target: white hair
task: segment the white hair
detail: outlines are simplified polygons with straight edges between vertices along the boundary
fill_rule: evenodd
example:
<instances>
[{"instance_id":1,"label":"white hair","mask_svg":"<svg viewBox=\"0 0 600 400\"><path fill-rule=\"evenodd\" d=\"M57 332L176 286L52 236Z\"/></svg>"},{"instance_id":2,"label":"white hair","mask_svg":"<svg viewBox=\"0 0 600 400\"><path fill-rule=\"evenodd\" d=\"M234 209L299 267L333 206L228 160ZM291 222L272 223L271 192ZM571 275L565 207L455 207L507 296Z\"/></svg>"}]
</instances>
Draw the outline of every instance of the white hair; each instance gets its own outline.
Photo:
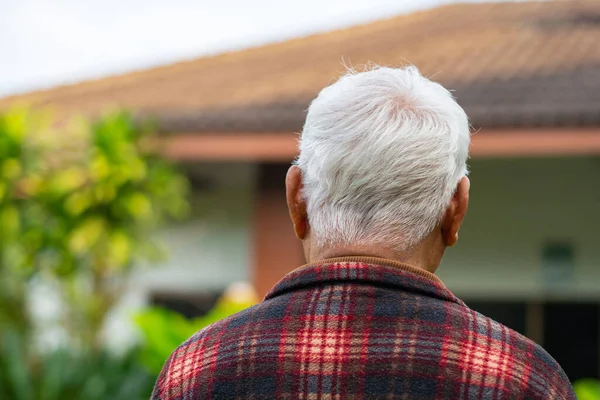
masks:
<instances>
[{"instance_id":1,"label":"white hair","mask_svg":"<svg viewBox=\"0 0 600 400\"><path fill-rule=\"evenodd\" d=\"M405 251L418 244L440 223L459 182L468 173L466 164L470 139L468 117L448 90L422 76L415 66L403 68L376 67L367 71L358 73L351 71L333 84L323 89L310 105L300 141L300 155L296 162L303 174L303 195L306 201L311 233L319 246L332 245L384 245L399 251Z\"/></svg>"}]
</instances>

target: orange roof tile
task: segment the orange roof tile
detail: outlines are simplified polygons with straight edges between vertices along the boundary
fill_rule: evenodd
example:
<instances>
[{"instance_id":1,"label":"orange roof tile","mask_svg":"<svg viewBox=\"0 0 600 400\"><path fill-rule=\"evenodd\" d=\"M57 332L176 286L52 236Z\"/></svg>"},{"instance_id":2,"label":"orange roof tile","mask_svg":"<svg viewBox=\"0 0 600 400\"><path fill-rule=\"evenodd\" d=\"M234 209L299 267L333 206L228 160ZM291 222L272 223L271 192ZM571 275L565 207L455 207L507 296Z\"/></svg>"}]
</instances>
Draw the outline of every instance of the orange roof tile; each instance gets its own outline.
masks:
<instances>
[{"instance_id":1,"label":"orange roof tile","mask_svg":"<svg viewBox=\"0 0 600 400\"><path fill-rule=\"evenodd\" d=\"M575 0L567 1L467 4L450 5L341 30L270 45L171 65L0 100L0 109L15 101L24 101L35 106L50 105L61 112L96 114L108 106L120 106L142 113L158 114L168 130L223 131L259 131L300 130L304 108L320 89L345 71L341 60L356 65L372 62L395 66L410 63L419 67L424 74L455 90L455 94L477 125L600 125L600 0Z\"/></svg>"}]
</instances>

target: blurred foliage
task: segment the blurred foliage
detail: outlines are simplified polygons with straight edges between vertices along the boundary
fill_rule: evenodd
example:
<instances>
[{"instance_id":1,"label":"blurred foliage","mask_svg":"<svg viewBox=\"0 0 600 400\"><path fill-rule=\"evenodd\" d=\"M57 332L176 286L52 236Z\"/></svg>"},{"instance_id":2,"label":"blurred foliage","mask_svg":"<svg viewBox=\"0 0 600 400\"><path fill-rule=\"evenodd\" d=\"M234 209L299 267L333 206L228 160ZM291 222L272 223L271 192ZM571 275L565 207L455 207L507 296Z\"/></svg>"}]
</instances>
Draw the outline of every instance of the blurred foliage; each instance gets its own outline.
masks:
<instances>
[{"instance_id":1,"label":"blurred foliage","mask_svg":"<svg viewBox=\"0 0 600 400\"><path fill-rule=\"evenodd\" d=\"M143 335L144 340L139 355L141 361L150 373L156 374L160 372L163 365L172 352L181 344L197 332L207 326L241 311L257 303L258 299L253 290L246 286L233 285L219 300L213 309L207 314L199 318L187 319L175 312L162 308L156 307L145 310L136 316L135 320Z\"/></svg>"},{"instance_id":2,"label":"blurred foliage","mask_svg":"<svg viewBox=\"0 0 600 400\"><path fill-rule=\"evenodd\" d=\"M596 379L582 379L575 382L573 386L578 400L600 400L600 380Z\"/></svg>"},{"instance_id":3,"label":"blurred foliage","mask_svg":"<svg viewBox=\"0 0 600 400\"><path fill-rule=\"evenodd\" d=\"M187 211L188 180L152 150L152 128L135 122L131 115L118 111L90 123L82 119L55 121L48 113L34 113L22 108L0 114L0 273L3 277L0 290L0 321L26 332L28 323L26 319L25 300L27 282L35 275L56 278L68 309L66 326L81 346L98 346L99 334L107 314L119 297L125 280L133 265L142 260L155 260L161 256L160 248L151 235L167 217L182 217Z\"/></svg>"},{"instance_id":4,"label":"blurred foliage","mask_svg":"<svg viewBox=\"0 0 600 400\"><path fill-rule=\"evenodd\" d=\"M97 400L137 400L148 399L153 387L155 377L138 367L136 354L132 352L124 356L118 356L103 352L91 352L75 353L64 351L57 351L41 354L34 358L28 357L27 344L16 332L5 332L0 355L0 398L14 400L62 400L66 399Z\"/></svg>"},{"instance_id":5,"label":"blurred foliage","mask_svg":"<svg viewBox=\"0 0 600 400\"><path fill-rule=\"evenodd\" d=\"M58 120L47 112L33 112L26 109L13 109L0 114L0 399L125 399L148 398L152 379L133 362L133 355L121 357L106 354L103 348L102 333L108 314L120 297L133 266L160 259L164 254L153 239L155 231L169 219L186 216L188 183L184 175L159 156L151 125L137 122L126 112L114 112L91 122L81 119ZM69 352L38 348L34 343L36 324L28 307L29 292L33 279L51 284L62 298L61 325L67 335Z\"/></svg>"}]
</instances>

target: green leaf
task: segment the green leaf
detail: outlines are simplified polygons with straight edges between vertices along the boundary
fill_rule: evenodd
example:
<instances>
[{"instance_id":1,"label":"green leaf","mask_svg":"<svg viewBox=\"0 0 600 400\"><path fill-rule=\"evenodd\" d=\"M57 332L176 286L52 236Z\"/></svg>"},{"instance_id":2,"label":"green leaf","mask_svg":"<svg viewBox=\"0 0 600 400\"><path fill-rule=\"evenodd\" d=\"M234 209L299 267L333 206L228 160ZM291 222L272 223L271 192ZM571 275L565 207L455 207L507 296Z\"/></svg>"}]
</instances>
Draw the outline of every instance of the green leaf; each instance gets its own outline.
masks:
<instances>
[{"instance_id":1,"label":"green leaf","mask_svg":"<svg viewBox=\"0 0 600 400\"><path fill-rule=\"evenodd\" d=\"M99 154L94 157L90 168L91 178L96 181L100 181L105 179L109 176L111 171L111 167L109 161L101 154Z\"/></svg>"},{"instance_id":2,"label":"green leaf","mask_svg":"<svg viewBox=\"0 0 600 400\"><path fill-rule=\"evenodd\" d=\"M16 206L5 206L0 209L0 235L2 236L3 240L7 240L17 235L20 228L20 221L19 212Z\"/></svg>"},{"instance_id":3,"label":"green leaf","mask_svg":"<svg viewBox=\"0 0 600 400\"><path fill-rule=\"evenodd\" d=\"M589 379L583 379L576 381L573 385L574 390L577 396L578 400L600 400L600 380L588 378Z\"/></svg>"},{"instance_id":4,"label":"green leaf","mask_svg":"<svg viewBox=\"0 0 600 400\"><path fill-rule=\"evenodd\" d=\"M18 160L13 158L10 158L3 161L0 165L0 174L2 174L5 179L11 180L15 179L21 175L22 171L21 166Z\"/></svg>"},{"instance_id":5,"label":"green leaf","mask_svg":"<svg viewBox=\"0 0 600 400\"><path fill-rule=\"evenodd\" d=\"M4 127L4 134L10 139L14 141L20 141L25 134L27 128L27 122L29 115L27 109L21 108L13 109L3 115L2 120Z\"/></svg>"},{"instance_id":6,"label":"green leaf","mask_svg":"<svg viewBox=\"0 0 600 400\"><path fill-rule=\"evenodd\" d=\"M130 239L128 235L123 231L117 230L119 231L115 231L110 235L108 247L108 256L109 264L118 267L122 266L126 264L130 261L132 248Z\"/></svg>"},{"instance_id":7,"label":"green leaf","mask_svg":"<svg viewBox=\"0 0 600 400\"><path fill-rule=\"evenodd\" d=\"M68 241L68 247L74 254L83 254L97 243L105 228L105 221L100 217L92 217L83 221L71 234Z\"/></svg>"},{"instance_id":8,"label":"green leaf","mask_svg":"<svg viewBox=\"0 0 600 400\"><path fill-rule=\"evenodd\" d=\"M8 187L7 183L0 181L0 203L4 200L5 196L7 196Z\"/></svg>"},{"instance_id":9,"label":"green leaf","mask_svg":"<svg viewBox=\"0 0 600 400\"><path fill-rule=\"evenodd\" d=\"M78 191L74 192L68 196L64 203L65 210L72 216L77 216L81 214L85 211L91 206L93 201L92 194L88 191Z\"/></svg>"},{"instance_id":10,"label":"green leaf","mask_svg":"<svg viewBox=\"0 0 600 400\"><path fill-rule=\"evenodd\" d=\"M129 212L134 218L141 219L147 219L152 213L152 205L150 201L146 196L141 193L132 193L126 200L126 206Z\"/></svg>"},{"instance_id":11,"label":"green leaf","mask_svg":"<svg viewBox=\"0 0 600 400\"><path fill-rule=\"evenodd\" d=\"M53 178L51 182L51 186L53 191L60 194L70 192L78 188L84 184L87 178L85 171L76 167L72 167L56 174Z\"/></svg>"}]
</instances>

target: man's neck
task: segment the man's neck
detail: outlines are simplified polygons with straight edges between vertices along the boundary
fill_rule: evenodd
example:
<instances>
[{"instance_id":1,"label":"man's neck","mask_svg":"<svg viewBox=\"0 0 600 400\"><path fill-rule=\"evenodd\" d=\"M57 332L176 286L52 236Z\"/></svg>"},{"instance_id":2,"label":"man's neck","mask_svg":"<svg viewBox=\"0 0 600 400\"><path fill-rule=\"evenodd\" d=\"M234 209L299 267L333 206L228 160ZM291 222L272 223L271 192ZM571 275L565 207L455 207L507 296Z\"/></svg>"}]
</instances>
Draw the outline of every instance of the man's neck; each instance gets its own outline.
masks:
<instances>
[{"instance_id":1,"label":"man's neck","mask_svg":"<svg viewBox=\"0 0 600 400\"><path fill-rule=\"evenodd\" d=\"M439 263L432 259L433 252L423 251L419 248L409 252L398 252L382 246L334 246L332 247L311 249L309 253L308 262L311 263L326 259L353 256L362 256L373 257L391 260L401 263L410 265L434 273L437 269Z\"/></svg>"}]
</instances>

